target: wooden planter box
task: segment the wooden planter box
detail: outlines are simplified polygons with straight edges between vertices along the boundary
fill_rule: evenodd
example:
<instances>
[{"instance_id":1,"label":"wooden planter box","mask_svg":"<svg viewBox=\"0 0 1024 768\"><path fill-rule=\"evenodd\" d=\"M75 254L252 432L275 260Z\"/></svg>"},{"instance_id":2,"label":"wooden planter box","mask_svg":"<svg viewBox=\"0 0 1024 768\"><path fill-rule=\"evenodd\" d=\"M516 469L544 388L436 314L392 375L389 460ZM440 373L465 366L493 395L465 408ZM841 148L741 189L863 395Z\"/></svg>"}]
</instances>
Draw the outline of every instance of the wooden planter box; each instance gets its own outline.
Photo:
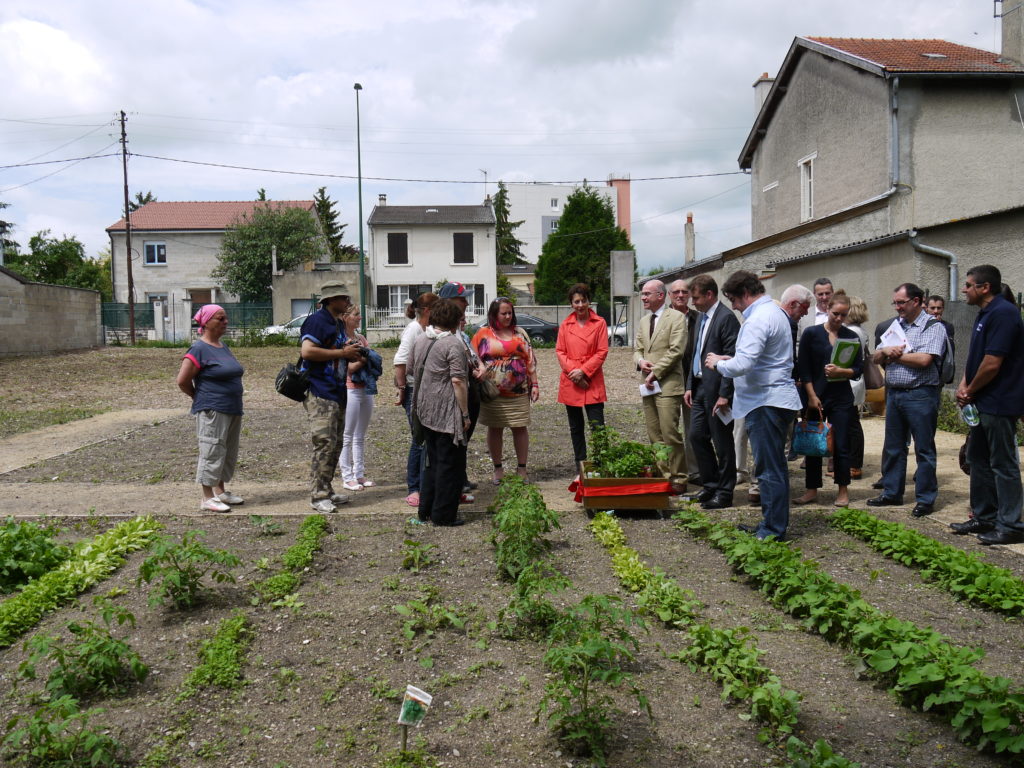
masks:
<instances>
[{"instance_id":1,"label":"wooden planter box","mask_svg":"<svg viewBox=\"0 0 1024 768\"><path fill-rule=\"evenodd\" d=\"M657 492L602 496L599 489L619 485L664 486L665 482L664 478L587 478L587 472L594 470L591 461L580 462L580 481L583 485L584 491L582 502L585 509L592 510L624 509L649 510L663 510L670 507L670 493L661 491Z\"/></svg>"}]
</instances>

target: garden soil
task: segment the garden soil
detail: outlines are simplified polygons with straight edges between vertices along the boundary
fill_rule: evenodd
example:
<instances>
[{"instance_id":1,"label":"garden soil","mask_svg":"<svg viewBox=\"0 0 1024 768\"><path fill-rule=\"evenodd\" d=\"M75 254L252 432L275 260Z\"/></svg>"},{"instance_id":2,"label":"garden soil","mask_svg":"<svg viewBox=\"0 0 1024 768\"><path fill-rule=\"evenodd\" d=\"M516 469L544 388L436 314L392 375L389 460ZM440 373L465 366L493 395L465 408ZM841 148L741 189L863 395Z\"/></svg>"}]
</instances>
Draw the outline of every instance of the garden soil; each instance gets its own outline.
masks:
<instances>
[{"instance_id":1,"label":"garden soil","mask_svg":"<svg viewBox=\"0 0 1024 768\"><path fill-rule=\"evenodd\" d=\"M201 529L208 544L240 555L236 584L219 585L202 607L185 613L148 605L146 587L135 584L142 552L79 601L45 618L36 631L60 633L67 621L94 615L90 596L124 590L116 600L137 615L136 628L119 630L152 668L146 681L124 697L96 699L94 721L126 745L130 764L201 766L376 766L399 741L399 693L410 683L435 696L424 725L411 731L409 742L445 766L572 766L587 763L562 747L534 716L547 679L542 643L508 638L493 628L512 591L496 574L487 507L495 492L481 434L471 443L471 475L479 484L476 503L462 508L468 525L446 529L411 525L403 478L408 434L403 415L384 386L368 435L367 473L378 482L329 518L331 529L289 608L252 604L250 587L292 542L308 507L308 442L302 409L273 392L273 374L293 353L284 349L242 349L236 353L246 367L246 412L238 474L231 487L247 501L228 516L199 514L193 424L173 381L182 350L109 348L81 353L0 361L2 410L29 412L69 406L109 409L98 417L0 438L0 515L56 518L67 541L90 537L128 515L153 514L172 536ZM695 593L715 627L749 627L768 664L787 686L802 693L800 737L828 739L838 751L866 766L994 766L1012 761L963 746L941 718L900 707L891 695L859 675L844 650L804 631L732 572L719 553L655 514L622 519L628 542L649 562ZM786 764L781 749L760 741L756 724L740 719L744 708L721 701L716 684L669 657L684 645L680 634L654 625L639 636L641 650L630 670L651 701L652 720L620 691L609 760L611 766L765 766ZM826 486L818 506L792 508L793 545L879 608L985 650L984 670L1021 680L1020 623L961 603L828 524L833 492ZM611 572L609 558L586 528L587 518L565 489L574 472L563 408L555 402L557 367L552 350L539 350L542 396L532 415L530 473L563 526L550 536L557 563L574 585L558 599L566 605L587 594L625 595ZM912 519L907 506L874 511L1024 575L1017 548L985 548L949 533L945 523L966 517L968 483L955 462L962 436L939 433L941 498L931 518ZM253 630L241 688L179 699L182 683L220 619L244 610ZM627 436L642 437L642 421L629 349L615 348L607 361L609 424ZM466 619L465 627L407 639L396 606L423 599L448 606ZM0 651L0 722L28 710L27 696L39 683L12 685L25 654L20 644ZM868 456L863 479L850 486L854 507L875 493L869 485L878 475L882 419L865 419ZM434 546L432 562L417 573L401 568L407 539ZM758 509L743 505L717 514L728 521L755 522ZM248 514L271 516L283 533L269 537L250 522ZM802 472L791 463L794 497L802 487ZM27 380L47 383L45 391L24 388ZM506 444L506 465L515 465Z\"/></svg>"}]
</instances>

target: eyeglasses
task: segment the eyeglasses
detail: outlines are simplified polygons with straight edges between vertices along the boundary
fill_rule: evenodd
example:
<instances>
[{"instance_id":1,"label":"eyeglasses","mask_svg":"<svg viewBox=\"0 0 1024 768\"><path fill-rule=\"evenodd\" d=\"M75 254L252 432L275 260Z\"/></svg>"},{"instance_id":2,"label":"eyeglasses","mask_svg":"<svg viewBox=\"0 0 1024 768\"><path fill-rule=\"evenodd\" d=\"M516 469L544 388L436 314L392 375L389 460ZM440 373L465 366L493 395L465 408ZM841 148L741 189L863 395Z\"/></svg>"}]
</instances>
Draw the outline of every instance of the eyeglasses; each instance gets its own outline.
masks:
<instances>
[{"instance_id":1,"label":"eyeglasses","mask_svg":"<svg viewBox=\"0 0 1024 768\"><path fill-rule=\"evenodd\" d=\"M975 283L965 282L964 287L966 289L978 288L983 285L987 285L990 283Z\"/></svg>"},{"instance_id":2,"label":"eyeglasses","mask_svg":"<svg viewBox=\"0 0 1024 768\"><path fill-rule=\"evenodd\" d=\"M912 301L912 299L906 299L904 300L892 300L892 307L902 307Z\"/></svg>"}]
</instances>

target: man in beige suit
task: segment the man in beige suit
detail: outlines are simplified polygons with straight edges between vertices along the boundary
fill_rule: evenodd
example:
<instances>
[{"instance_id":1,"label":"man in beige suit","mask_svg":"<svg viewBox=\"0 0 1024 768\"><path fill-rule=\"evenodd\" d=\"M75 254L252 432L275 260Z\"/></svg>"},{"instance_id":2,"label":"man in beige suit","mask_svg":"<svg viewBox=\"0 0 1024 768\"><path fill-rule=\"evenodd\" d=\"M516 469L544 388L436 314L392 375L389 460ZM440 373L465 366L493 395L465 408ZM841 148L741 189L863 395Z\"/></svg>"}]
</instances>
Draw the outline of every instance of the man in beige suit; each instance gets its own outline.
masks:
<instances>
[{"instance_id":1,"label":"man in beige suit","mask_svg":"<svg viewBox=\"0 0 1024 768\"><path fill-rule=\"evenodd\" d=\"M682 372L681 360L687 345L688 331L686 317L680 312L665 304L666 292L664 284L658 280L648 280L641 288L640 296L645 309L650 312L641 318L635 346L634 363L644 377L643 409L650 442L666 444L672 449L667 475L675 493L685 493L687 474L684 442L678 427L679 414L685 388ZM653 393L659 386L660 392Z\"/></svg>"}]
</instances>

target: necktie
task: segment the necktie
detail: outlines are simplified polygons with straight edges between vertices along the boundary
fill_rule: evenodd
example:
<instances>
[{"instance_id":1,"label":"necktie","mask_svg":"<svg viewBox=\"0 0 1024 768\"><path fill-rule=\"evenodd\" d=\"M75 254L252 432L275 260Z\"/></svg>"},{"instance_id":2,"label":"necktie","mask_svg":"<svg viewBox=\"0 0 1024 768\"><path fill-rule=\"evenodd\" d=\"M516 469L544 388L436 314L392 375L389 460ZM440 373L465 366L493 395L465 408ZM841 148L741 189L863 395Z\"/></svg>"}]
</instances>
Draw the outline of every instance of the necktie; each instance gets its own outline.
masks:
<instances>
[{"instance_id":1,"label":"necktie","mask_svg":"<svg viewBox=\"0 0 1024 768\"><path fill-rule=\"evenodd\" d=\"M653 312L650 317L649 338L653 338L655 327L656 316Z\"/></svg>"},{"instance_id":2,"label":"necktie","mask_svg":"<svg viewBox=\"0 0 1024 768\"><path fill-rule=\"evenodd\" d=\"M697 333L697 338L695 341L695 345L692 366L694 375L699 377L701 374L702 361L701 360L702 354L701 341L704 326L707 320L707 315L701 312L701 317Z\"/></svg>"}]
</instances>

